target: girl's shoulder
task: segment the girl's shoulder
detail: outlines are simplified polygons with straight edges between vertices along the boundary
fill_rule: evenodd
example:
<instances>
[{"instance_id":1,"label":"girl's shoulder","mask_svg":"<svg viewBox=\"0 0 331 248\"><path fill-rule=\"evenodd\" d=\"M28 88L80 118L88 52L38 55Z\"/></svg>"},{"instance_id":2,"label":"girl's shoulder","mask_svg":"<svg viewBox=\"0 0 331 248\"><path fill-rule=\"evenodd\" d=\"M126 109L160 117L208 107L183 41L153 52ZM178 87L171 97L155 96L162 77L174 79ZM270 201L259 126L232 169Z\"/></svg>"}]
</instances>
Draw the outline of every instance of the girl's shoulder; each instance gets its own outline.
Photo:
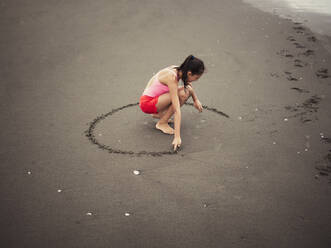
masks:
<instances>
[{"instance_id":1,"label":"girl's shoulder","mask_svg":"<svg viewBox=\"0 0 331 248\"><path fill-rule=\"evenodd\" d=\"M176 68L178 67L176 65L172 65L170 66L169 66L165 68L160 70L158 73L159 76L165 76L169 74L173 75L177 75L177 73L175 69Z\"/></svg>"},{"instance_id":2,"label":"girl's shoulder","mask_svg":"<svg viewBox=\"0 0 331 248\"><path fill-rule=\"evenodd\" d=\"M174 81L178 81L176 80L177 76L177 73L175 69L176 67L176 65L171 65L173 66L169 66L163 69L158 72L158 78L160 82L165 82Z\"/></svg>"}]
</instances>

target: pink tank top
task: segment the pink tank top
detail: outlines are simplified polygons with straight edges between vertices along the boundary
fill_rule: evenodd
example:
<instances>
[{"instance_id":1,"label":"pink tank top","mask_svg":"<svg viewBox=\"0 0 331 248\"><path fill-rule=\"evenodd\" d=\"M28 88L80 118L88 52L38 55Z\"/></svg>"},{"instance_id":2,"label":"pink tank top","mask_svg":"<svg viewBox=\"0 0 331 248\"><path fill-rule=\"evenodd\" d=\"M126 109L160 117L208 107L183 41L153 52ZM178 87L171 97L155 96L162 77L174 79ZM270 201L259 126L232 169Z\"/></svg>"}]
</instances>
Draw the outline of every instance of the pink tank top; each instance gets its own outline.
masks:
<instances>
[{"instance_id":1,"label":"pink tank top","mask_svg":"<svg viewBox=\"0 0 331 248\"><path fill-rule=\"evenodd\" d=\"M159 81L157 77L156 78L152 84L151 85L151 86L144 90L143 95L146 95L152 97L160 96L161 95L169 92L169 90L168 86L163 84Z\"/></svg>"}]
</instances>

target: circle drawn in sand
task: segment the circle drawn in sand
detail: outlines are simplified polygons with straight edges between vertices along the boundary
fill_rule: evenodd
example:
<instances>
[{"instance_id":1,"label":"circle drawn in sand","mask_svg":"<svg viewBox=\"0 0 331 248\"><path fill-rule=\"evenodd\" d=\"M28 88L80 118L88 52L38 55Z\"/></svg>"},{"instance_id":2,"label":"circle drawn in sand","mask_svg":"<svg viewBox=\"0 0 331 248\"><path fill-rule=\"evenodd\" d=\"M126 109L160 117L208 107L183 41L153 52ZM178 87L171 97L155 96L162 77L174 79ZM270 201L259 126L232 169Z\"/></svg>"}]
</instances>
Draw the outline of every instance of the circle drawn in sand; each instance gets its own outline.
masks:
<instances>
[{"instance_id":1,"label":"circle drawn in sand","mask_svg":"<svg viewBox=\"0 0 331 248\"><path fill-rule=\"evenodd\" d=\"M90 123L89 124L89 128L85 131L85 135L93 144L97 145L100 149L108 151L110 153L120 154L133 155L138 155L136 156L145 155L155 156L170 155L177 154L177 152L175 151L161 151L157 152L147 151L141 151L137 152L133 151L129 151L120 149L113 148L108 145L103 144L100 142L98 140L94 134L94 131L98 123L99 123L117 112L127 108L133 107L139 105L139 103L132 103L134 104L129 104L112 110L109 112L105 114L103 114L97 117ZM229 119L229 115L225 114L224 112L220 111L215 108L211 108L207 106L203 105L203 109L206 110L210 111L223 116ZM191 103L185 103L185 105L193 106L193 104Z\"/></svg>"}]
</instances>

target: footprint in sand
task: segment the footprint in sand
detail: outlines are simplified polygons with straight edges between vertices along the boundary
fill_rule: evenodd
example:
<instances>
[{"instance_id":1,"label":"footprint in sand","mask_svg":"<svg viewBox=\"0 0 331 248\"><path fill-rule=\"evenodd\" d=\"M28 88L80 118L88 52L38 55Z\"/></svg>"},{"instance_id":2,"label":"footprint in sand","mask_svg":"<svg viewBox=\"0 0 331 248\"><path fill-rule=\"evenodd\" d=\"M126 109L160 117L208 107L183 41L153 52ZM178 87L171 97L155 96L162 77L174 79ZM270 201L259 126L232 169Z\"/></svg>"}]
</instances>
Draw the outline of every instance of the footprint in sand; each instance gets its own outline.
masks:
<instances>
[{"instance_id":1,"label":"footprint in sand","mask_svg":"<svg viewBox=\"0 0 331 248\"><path fill-rule=\"evenodd\" d=\"M331 144L331 138L325 137L321 138L321 139L324 143L328 143Z\"/></svg>"},{"instance_id":2,"label":"footprint in sand","mask_svg":"<svg viewBox=\"0 0 331 248\"><path fill-rule=\"evenodd\" d=\"M296 33L300 34L304 34L305 28L304 28L301 26L296 26L292 28L296 31Z\"/></svg>"},{"instance_id":3,"label":"footprint in sand","mask_svg":"<svg viewBox=\"0 0 331 248\"><path fill-rule=\"evenodd\" d=\"M292 28L295 30L300 30L304 31L306 29L304 27L300 26L296 26Z\"/></svg>"},{"instance_id":4,"label":"footprint in sand","mask_svg":"<svg viewBox=\"0 0 331 248\"><path fill-rule=\"evenodd\" d=\"M290 36L286 38L288 39L286 40L292 41L292 42L297 40L293 38L295 37L291 36Z\"/></svg>"},{"instance_id":5,"label":"footprint in sand","mask_svg":"<svg viewBox=\"0 0 331 248\"><path fill-rule=\"evenodd\" d=\"M283 49L278 52L277 53L277 54L285 57L291 58L295 57L291 54L290 54L288 50L284 49Z\"/></svg>"},{"instance_id":6,"label":"footprint in sand","mask_svg":"<svg viewBox=\"0 0 331 248\"><path fill-rule=\"evenodd\" d=\"M324 68L319 69L316 73L315 73L318 78L323 78L321 79L329 78L330 76L328 73L328 69Z\"/></svg>"},{"instance_id":7,"label":"footprint in sand","mask_svg":"<svg viewBox=\"0 0 331 248\"><path fill-rule=\"evenodd\" d=\"M308 65L308 64L298 59L294 60L294 65L297 67L303 67Z\"/></svg>"},{"instance_id":8,"label":"footprint in sand","mask_svg":"<svg viewBox=\"0 0 331 248\"><path fill-rule=\"evenodd\" d=\"M288 76L286 78L290 81L297 81L299 80L295 77L293 77L291 72L285 71L284 73Z\"/></svg>"},{"instance_id":9,"label":"footprint in sand","mask_svg":"<svg viewBox=\"0 0 331 248\"><path fill-rule=\"evenodd\" d=\"M329 153L320 160L316 162L316 166L314 167L320 172L318 173L322 176L329 176L331 173L331 150L329 150ZM330 182L331 184L331 179Z\"/></svg>"},{"instance_id":10,"label":"footprint in sand","mask_svg":"<svg viewBox=\"0 0 331 248\"><path fill-rule=\"evenodd\" d=\"M290 75L291 76L289 76L286 78L290 81L298 81L298 79Z\"/></svg>"},{"instance_id":11,"label":"footprint in sand","mask_svg":"<svg viewBox=\"0 0 331 248\"><path fill-rule=\"evenodd\" d=\"M296 42L294 43L293 43L296 47L297 48L305 48L305 46L300 44Z\"/></svg>"},{"instance_id":12,"label":"footprint in sand","mask_svg":"<svg viewBox=\"0 0 331 248\"><path fill-rule=\"evenodd\" d=\"M323 158L318 161L315 162L316 166L314 167L319 171L319 175L323 176L327 176L331 175L331 149L329 149L329 153L323 157ZM321 137L321 141L325 144L331 144L331 138L326 137L322 136L324 137ZM331 182L331 177L329 182L330 184Z\"/></svg>"},{"instance_id":13,"label":"footprint in sand","mask_svg":"<svg viewBox=\"0 0 331 248\"><path fill-rule=\"evenodd\" d=\"M311 55L314 55L315 54L313 50L309 49L308 49L304 52L299 54L299 55L303 55L307 57Z\"/></svg>"},{"instance_id":14,"label":"footprint in sand","mask_svg":"<svg viewBox=\"0 0 331 248\"><path fill-rule=\"evenodd\" d=\"M300 93L309 93L309 91L307 90L295 87L290 88L297 91Z\"/></svg>"},{"instance_id":15,"label":"footprint in sand","mask_svg":"<svg viewBox=\"0 0 331 248\"><path fill-rule=\"evenodd\" d=\"M279 75L276 73L270 73L271 77L279 78Z\"/></svg>"},{"instance_id":16,"label":"footprint in sand","mask_svg":"<svg viewBox=\"0 0 331 248\"><path fill-rule=\"evenodd\" d=\"M310 122L314 120L318 120L317 116L312 114L317 113L317 112L319 108L318 106L320 102L323 98L317 95L315 95L306 100L301 104L297 104L294 106L285 106L285 109L296 114L293 115L288 118L300 117L300 121L303 123Z\"/></svg>"},{"instance_id":17,"label":"footprint in sand","mask_svg":"<svg viewBox=\"0 0 331 248\"><path fill-rule=\"evenodd\" d=\"M316 42L317 41L316 37L312 36L310 37L308 37L307 40L311 42Z\"/></svg>"}]
</instances>

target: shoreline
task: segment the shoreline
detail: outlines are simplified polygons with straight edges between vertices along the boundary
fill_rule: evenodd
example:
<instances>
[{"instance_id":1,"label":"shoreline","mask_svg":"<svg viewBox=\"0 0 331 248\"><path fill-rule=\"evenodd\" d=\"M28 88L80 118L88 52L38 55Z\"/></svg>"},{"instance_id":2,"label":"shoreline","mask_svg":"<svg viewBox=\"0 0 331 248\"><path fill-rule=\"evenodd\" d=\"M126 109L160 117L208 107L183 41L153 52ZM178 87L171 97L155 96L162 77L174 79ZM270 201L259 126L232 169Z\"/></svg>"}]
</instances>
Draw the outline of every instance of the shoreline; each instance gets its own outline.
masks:
<instances>
[{"instance_id":1,"label":"shoreline","mask_svg":"<svg viewBox=\"0 0 331 248\"><path fill-rule=\"evenodd\" d=\"M331 13L319 13L312 10L307 9L299 11L294 9L284 2L264 2L252 0L243 0L243 3L249 5L262 11L270 14L275 15L283 19L287 19L292 21L296 23L300 22L301 23L319 38L319 40L323 41L323 45L331 54Z\"/></svg>"}]
</instances>

